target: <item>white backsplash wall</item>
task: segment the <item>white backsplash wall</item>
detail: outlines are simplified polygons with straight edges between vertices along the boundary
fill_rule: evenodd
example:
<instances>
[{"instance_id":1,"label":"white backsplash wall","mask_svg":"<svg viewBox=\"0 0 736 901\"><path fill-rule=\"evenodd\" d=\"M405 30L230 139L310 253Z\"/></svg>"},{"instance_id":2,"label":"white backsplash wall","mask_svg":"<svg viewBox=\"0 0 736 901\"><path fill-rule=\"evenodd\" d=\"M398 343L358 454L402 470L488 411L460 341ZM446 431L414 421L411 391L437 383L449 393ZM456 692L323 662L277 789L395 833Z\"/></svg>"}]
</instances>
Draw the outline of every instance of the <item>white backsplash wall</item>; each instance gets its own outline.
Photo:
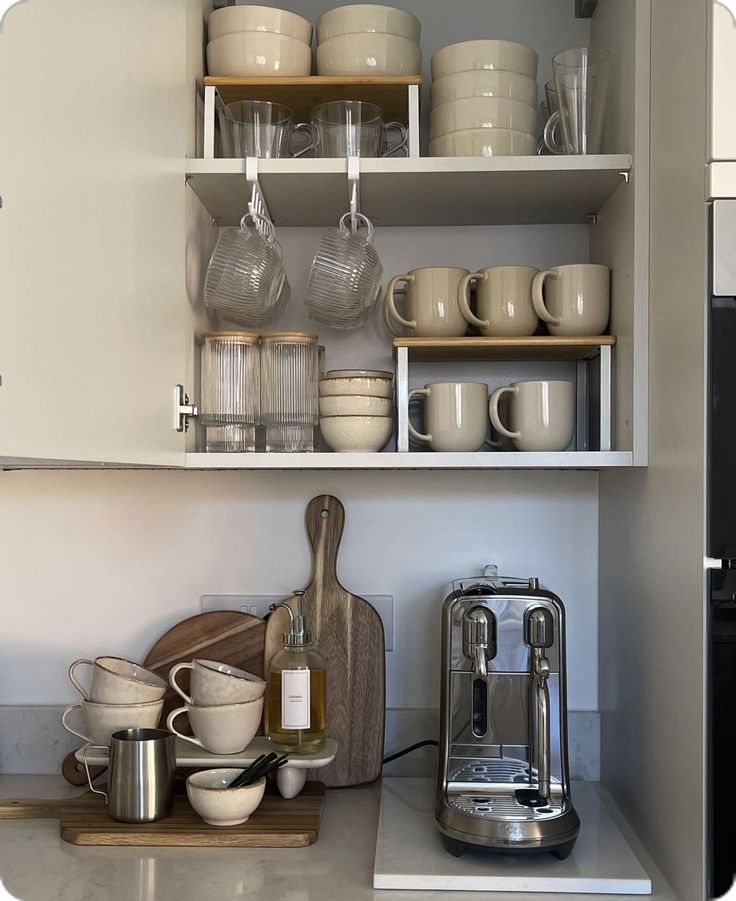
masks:
<instances>
[{"instance_id":1,"label":"white backsplash wall","mask_svg":"<svg viewBox=\"0 0 736 901\"><path fill-rule=\"evenodd\" d=\"M442 589L450 579L482 572L483 564L497 562L504 574L537 576L564 599L568 616L569 709L597 710L597 474L582 472L417 472L391 473L102 471L0 472L0 596L2 603L0 705L63 704L76 698L66 678L66 667L73 658L108 653L142 659L152 642L173 623L199 611L202 594L284 594L309 581L310 552L304 526L304 508L319 493L335 493L346 506L346 526L338 563L342 583L355 592L394 596L394 651L387 654L389 708L437 708Z\"/></svg>"}]
</instances>

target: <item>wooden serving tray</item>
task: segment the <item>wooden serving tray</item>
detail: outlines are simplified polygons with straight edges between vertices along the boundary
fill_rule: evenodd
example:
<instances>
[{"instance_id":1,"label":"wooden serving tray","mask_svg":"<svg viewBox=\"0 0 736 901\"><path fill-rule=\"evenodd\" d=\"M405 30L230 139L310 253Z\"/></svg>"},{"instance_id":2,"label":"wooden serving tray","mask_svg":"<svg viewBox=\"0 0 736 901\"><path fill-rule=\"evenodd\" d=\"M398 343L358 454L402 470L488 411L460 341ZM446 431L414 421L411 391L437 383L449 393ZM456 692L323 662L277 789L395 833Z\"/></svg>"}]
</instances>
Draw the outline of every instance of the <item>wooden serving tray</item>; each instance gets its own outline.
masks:
<instances>
[{"instance_id":1,"label":"wooden serving tray","mask_svg":"<svg viewBox=\"0 0 736 901\"><path fill-rule=\"evenodd\" d=\"M89 792L75 799L57 800L0 800L0 819L41 818L59 818L61 838L74 845L201 847L248 847L271 848L305 847L317 841L324 806L325 786L319 782L308 782L297 797L288 800L268 792L259 807L247 822L238 826L216 827L205 824L194 811L185 796L175 797L173 813L169 818L150 824L119 823L108 815L104 798Z\"/></svg>"}]
</instances>

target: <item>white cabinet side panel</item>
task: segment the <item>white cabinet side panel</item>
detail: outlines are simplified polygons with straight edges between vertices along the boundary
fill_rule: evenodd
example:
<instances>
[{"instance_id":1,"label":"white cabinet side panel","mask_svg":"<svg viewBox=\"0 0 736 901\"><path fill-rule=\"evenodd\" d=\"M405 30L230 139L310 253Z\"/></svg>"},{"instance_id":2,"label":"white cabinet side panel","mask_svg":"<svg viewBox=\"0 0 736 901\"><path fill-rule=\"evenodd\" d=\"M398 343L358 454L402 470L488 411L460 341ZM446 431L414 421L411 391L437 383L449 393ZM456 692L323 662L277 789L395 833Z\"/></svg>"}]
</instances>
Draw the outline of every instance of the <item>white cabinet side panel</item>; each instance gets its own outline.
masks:
<instances>
[{"instance_id":1,"label":"white cabinet side panel","mask_svg":"<svg viewBox=\"0 0 736 901\"><path fill-rule=\"evenodd\" d=\"M172 428L173 387L183 379L184 209L183 175L185 140L184 5L178 0L66 0L34 0L9 9L0 34L0 166L3 207L0 214L0 457L170 465L183 463L184 441Z\"/></svg>"},{"instance_id":2,"label":"white cabinet side panel","mask_svg":"<svg viewBox=\"0 0 736 901\"><path fill-rule=\"evenodd\" d=\"M652 0L650 213L649 460L648 469L600 476L600 547L599 690L602 721L602 775L633 827L681 897L696 901L705 895L704 658L704 589L703 585L706 273L706 207L702 199L706 144L706 5L686 0ZM688 79L677 78L684 57L688 57Z\"/></svg>"}]
</instances>

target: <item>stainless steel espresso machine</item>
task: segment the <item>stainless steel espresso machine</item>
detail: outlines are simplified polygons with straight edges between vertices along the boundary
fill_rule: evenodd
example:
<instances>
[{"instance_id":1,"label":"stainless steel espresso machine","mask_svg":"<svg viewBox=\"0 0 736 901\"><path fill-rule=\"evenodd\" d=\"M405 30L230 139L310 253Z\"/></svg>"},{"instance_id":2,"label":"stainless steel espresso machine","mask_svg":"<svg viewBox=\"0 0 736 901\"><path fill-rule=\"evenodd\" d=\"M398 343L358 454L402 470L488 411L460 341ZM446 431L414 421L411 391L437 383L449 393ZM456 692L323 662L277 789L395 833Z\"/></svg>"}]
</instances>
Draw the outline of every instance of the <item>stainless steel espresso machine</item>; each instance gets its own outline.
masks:
<instances>
[{"instance_id":1,"label":"stainless steel espresso machine","mask_svg":"<svg viewBox=\"0 0 736 901\"><path fill-rule=\"evenodd\" d=\"M564 610L562 601L535 579L499 578L489 566L486 576L454 581L443 607L442 652L441 726L435 815L446 849L457 855L472 847L514 853L551 851L562 860L571 853L581 824L570 799L567 745Z\"/></svg>"}]
</instances>

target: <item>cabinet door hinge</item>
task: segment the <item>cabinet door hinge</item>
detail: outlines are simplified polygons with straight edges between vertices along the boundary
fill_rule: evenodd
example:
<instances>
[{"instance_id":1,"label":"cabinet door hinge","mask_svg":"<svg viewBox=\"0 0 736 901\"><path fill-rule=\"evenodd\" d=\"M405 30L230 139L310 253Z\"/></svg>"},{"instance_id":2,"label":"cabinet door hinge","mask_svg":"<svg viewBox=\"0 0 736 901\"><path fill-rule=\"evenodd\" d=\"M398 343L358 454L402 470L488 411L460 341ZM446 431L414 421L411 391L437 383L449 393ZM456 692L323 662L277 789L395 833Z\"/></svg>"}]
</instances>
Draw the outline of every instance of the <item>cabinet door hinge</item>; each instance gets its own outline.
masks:
<instances>
[{"instance_id":1,"label":"cabinet door hinge","mask_svg":"<svg viewBox=\"0 0 736 901\"><path fill-rule=\"evenodd\" d=\"M189 398L182 385L175 385L174 412L174 427L177 432L185 432L189 426L189 419L198 416L198 409L196 405L190 404Z\"/></svg>"}]
</instances>

